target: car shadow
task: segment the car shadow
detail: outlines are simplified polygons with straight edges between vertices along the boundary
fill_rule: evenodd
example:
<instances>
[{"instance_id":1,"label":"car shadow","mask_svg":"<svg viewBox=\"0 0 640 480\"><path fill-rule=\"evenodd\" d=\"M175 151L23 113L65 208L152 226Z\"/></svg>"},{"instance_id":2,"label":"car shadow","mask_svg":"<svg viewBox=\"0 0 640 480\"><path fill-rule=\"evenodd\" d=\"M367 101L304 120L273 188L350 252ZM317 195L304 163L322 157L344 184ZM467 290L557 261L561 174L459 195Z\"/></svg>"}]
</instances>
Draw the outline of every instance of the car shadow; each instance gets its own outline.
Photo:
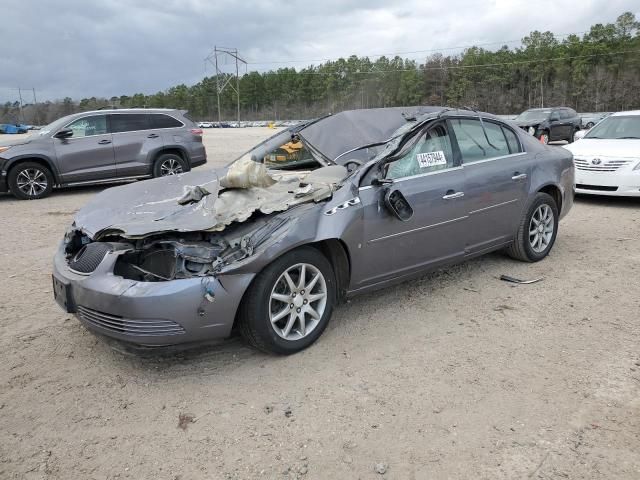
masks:
<instances>
[{"instance_id":1,"label":"car shadow","mask_svg":"<svg viewBox=\"0 0 640 480\"><path fill-rule=\"evenodd\" d=\"M408 298L424 295L424 292L436 293L448 284L459 284L461 289L468 283L470 278L480 280L498 263L500 271L511 272L514 262L502 253L494 252L465 262L431 272L383 290L361 295L337 306L324 334L308 349L291 356L281 356L268 354L257 350L247 345L239 335L218 343L193 347L175 347L141 350L128 347L108 339L101 342L106 355L111 350L114 361L124 369L133 368L162 376L179 374L185 376L213 375L244 366L257 366L262 367L267 363L287 362L292 358L299 355L314 355L316 348L321 356L328 347L322 342L335 342L335 335L350 324L364 307L384 306L388 308L401 310Z\"/></svg>"},{"instance_id":2,"label":"car shadow","mask_svg":"<svg viewBox=\"0 0 640 480\"><path fill-rule=\"evenodd\" d=\"M640 197L627 197L617 196L595 195L588 195L576 194L575 201L587 205L636 209L640 206Z\"/></svg>"},{"instance_id":3,"label":"car shadow","mask_svg":"<svg viewBox=\"0 0 640 480\"><path fill-rule=\"evenodd\" d=\"M54 199L58 197L70 197L79 195L96 194L101 192L109 188L127 184L123 182L118 182L116 183L70 187L59 189L54 189L49 196L35 202L45 202L50 199ZM0 202L11 201L20 201L10 193L0 193Z\"/></svg>"}]
</instances>

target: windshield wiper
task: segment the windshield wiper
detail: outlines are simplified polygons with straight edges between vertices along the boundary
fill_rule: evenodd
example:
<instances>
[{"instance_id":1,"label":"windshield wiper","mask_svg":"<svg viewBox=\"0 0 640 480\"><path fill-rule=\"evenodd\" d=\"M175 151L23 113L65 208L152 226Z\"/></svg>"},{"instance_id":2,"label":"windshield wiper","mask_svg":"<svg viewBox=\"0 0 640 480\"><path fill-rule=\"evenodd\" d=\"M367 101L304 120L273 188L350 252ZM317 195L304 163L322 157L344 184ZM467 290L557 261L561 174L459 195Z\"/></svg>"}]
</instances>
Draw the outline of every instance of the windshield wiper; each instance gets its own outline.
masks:
<instances>
[{"instance_id":1,"label":"windshield wiper","mask_svg":"<svg viewBox=\"0 0 640 480\"><path fill-rule=\"evenodd\" d=\"M616 137L616 139L640 139L640 137L634 136L626 136L622 137Z\"/></svg>"}]
</instances>

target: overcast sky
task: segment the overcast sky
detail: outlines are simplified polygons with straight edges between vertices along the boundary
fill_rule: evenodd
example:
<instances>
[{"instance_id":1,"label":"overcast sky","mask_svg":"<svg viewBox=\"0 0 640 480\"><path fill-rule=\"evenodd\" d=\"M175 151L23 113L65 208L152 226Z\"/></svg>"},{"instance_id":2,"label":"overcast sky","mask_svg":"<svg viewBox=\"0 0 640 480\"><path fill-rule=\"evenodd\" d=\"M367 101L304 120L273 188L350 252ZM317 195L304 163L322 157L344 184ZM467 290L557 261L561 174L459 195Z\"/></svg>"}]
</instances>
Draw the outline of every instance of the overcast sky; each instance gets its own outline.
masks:
<instances>
[{"instance_id":1,"label":"overcast sky","mask_svg":"<svg viewBox=\"0 0 640 480\"><path fill-rule=\"evenodd\" d=\"M586 31L592 24L612 22L624 11L631 11L640 17L640 3L636 0L487 0L483 1L461 0L409 0L405 1L351 0L295 1L261 0L224 1L206 0L108 0L93 2L82 0L4 0L0 8L0 102L18 100L17 86L28 89L35 86L38 100L72 97L77 100L84 97L156 92L180 83L191 84L198 82L205 74L205 59L214 45L236 47L249 64L249 70L263 70L285 66L303 67L317 60L347 56L443 49L442 53L449 54L461 51L447 49L477 44L516 41L533 30L548 30L560 34ZM403 55L421 60L426 53ZM258 63L287 61L302 60L298 63ZM211 76L214 67L207 65L206 73ZM484 48L499 48L498 43ZM24 101L32 100L29 91Z\"/></svg>"}]
</instances>

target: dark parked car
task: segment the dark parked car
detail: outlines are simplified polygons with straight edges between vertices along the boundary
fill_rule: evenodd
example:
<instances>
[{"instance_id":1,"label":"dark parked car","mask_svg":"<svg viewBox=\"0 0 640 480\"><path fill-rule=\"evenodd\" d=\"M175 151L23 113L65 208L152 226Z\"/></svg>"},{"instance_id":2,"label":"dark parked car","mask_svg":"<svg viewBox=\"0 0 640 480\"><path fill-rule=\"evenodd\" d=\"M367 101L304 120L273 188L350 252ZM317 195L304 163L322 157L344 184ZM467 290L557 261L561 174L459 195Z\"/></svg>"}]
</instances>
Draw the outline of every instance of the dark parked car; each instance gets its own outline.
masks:
<instances>
[{"instance_id":1,"label":"dark parked car","mask_svg":"<svg viewBox=\"0 0 640 480\"><path fill-rule=\"evenodd\" d=\"M543 143L565 140L570 143L574 141L574 134L581 129L581 119L573 109L565 107L559 107L557 108L536 108L527 110L515 118L514 122L521 128L537 138Z\"/></svg>"},{"instance_id":2,"label":"dark parked car","mask_svg":"<svg viewBox=\"0 0 640 480\"><path fill-rule=\"evenodd\" d=\"M436 107L411 107L348 111L284 129L222 170L195 172L116 187L98 194L76 215L55 256L53 273L54 295L59 305L94 332L137 345L158 346L224 339L236 328L249 343L262 350L283 354L294 353L312 344L323 332L337 303L351 296L388 286L444 266L504 248L515 259L530 262L542 260L554 246L560 220L573 205L574 170L571 153L564 149L545 146L526 133L490 114Z\"/></svg>"},{"instance_id":3,"label":"dark parked car","mask_svg":"<svg viewBox=\"0 0 640 480\"><path fill-rule=\"evenodd\" d=\"M202 133L188 117L185 111L162 109L125 109L119 110L103 110L79 113L61 118L28 137L0 144L0 192L10 192L20 199L38 199L47 196L54 186L62 187L130 180L179 174L206 162L206 152L201 138Z\"/></svg>"}]
</instances>

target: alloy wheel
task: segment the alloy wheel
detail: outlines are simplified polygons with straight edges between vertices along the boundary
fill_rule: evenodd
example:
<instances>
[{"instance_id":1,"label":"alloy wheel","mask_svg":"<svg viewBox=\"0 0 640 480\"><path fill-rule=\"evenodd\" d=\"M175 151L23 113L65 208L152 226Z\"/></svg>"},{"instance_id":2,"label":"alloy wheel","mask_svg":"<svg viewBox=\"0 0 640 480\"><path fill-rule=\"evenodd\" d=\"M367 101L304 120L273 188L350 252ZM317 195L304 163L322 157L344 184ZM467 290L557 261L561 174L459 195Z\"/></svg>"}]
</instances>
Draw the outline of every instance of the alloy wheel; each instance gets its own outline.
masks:
<instances>
[{"instance_id":1,"label":"alloy wheel","mask_svg":"<svg viewBox=\"0 0 640 480\"><path fill-rule=\"evenodd\" d=\"M536 209L531 217L529 228L529 242L532 249L537 253L542 253L549 245L553 236L555 224L554 215L552 209L546 204L542 204Z\"/></svg>"},{"instance_id":2,"label":"alloy wheel","mask_svg":"<svg viewBox=\"0 0 640 480\"><path fill-rule=\"evenodd\" d=\"M161 176L177 175L178 174L183 173L183 169L181 163L177 160L173 158L169 158L164 160L160 166L160 172Z\"/></svg>"},{"instance_id":3,"label":"alloy wheel","mask_svg":"<svg viewBox=\"0 0 640 480\"><path fill-rule=\"evenodd\" d=\"M277 335L286 340L299 340L310 334L318 325L325 311L327 304L327 286L325 278L319 269L313 265L306 263L300 263L290 267L282 273L276 282L270 295L269 308L270 323Z\"/></svg>"},{"instance_id":4,"label":"alloy wheel","mask_svg":"<svg viewBox=\"0 0 640 480\"><path fill-rule=\"evenodd\" d=\"M37 197L47 190L48 183L47 178L44 172L37 168L26 168L18 173L16 181L18 187L22 193L30 197Z\"/></svg>"}]
</instances>

